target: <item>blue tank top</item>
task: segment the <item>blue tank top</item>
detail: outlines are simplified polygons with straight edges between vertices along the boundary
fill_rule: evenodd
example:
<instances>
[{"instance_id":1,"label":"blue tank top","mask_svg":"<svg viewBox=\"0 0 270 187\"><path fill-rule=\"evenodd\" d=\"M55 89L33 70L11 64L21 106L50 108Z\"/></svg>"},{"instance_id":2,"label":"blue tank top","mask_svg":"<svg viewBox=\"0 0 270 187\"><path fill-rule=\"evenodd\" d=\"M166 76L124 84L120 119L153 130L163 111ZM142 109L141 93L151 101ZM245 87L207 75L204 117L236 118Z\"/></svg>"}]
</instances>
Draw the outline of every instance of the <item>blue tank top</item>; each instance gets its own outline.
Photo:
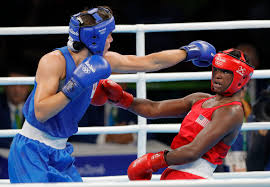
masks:
<instances>
[{"instance_id":1,"label":"blue tank top","mask_svg":"<svg viewBox=\"0 0 270 187\"><path fill-rule=\"evenodd\" d=\"M91 101L91 93L94 86L91 86L85 90L82 94L72 101L61 111L56 115L49 119L43 123L38 121L35 116L34 107L34 97L37 85L36 80L34 86L34 87L25 104L23 108L23 113L26 119L30 124L38 129L47 133L52 136L57 137L67 138L75 134L78 130L78 122L83 116L89 105ZM66 61L66 76L65 83L67 83L76 67L74 60L69 52L67 47L64 47L56 49L61 51ZM61 90L61 83L60 86L58 90Z\"/></svg>"}]
</instances>

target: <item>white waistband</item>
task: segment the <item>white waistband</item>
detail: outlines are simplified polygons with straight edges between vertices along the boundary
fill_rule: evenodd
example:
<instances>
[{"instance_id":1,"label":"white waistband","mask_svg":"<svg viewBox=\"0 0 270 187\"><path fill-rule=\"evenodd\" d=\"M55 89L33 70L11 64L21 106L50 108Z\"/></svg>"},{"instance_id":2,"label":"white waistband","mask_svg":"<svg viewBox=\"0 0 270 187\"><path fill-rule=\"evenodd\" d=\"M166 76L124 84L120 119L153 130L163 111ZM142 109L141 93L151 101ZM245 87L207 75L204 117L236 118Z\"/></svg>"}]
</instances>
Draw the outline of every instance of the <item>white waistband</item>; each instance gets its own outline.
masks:
<instances>
[{"instance_id":1,"label":"white waistband","mask_svg":"<svg viewBox=\"0 0 270 187\"><path fill-rule=\"evenodd\" d=\"M168 167L175 170L177 170L189 173L200 176L206 178L211 178L215 169L216 169L216 165L213 164L204 159L201 158L193 162L181 165L172 165Z\"/></svg>"},{"instance_id":2,"label":"white waistband","mask_svg":"<svg viewBox=\"0 0 270 187\"><path fill-rule=\"evenodd\" d=\"M66 145L68 138L64 138L54 137L34 127L25 120L22 130L21 129L20 134L26 137L31 139L36 140L47 145L56 149L63 149L67 146Z\"/></svg>"}]
</instances>

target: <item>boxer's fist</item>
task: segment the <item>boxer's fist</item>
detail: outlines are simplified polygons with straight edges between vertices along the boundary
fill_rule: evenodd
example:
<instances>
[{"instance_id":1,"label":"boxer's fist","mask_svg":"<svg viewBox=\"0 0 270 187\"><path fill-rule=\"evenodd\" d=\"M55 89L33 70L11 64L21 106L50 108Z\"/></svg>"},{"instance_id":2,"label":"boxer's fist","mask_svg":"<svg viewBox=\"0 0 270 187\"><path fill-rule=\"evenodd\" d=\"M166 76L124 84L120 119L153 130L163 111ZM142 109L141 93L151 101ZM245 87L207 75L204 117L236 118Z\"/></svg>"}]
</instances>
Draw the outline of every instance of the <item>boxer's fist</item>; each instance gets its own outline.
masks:
<instances>
[{"instance_id":1,"label":"boxer's fist","mask_svg":"<svg viewBox=\"0 0 270 187\"><path fill-rule=\"evenodd\" d=\"M108 98L103 88L103 87L102 83L106 80L103 79L101 80L100 80L98 84L93 97L91 101L91 104L95 106L101 106L105 104L107 102Z\"/></svg>"},{"instance_id":2,"label":"boxer's fist","mask_svg":"<svg viewBox=\"0 0 270 187\"><path fill-rule=\"evenodd\" d=\"M71 100L73 100L83 92L84 90L100 80L100 79L104 79L110 76L111 72L110 64L102 57L97 55L93 55L93 56L88 57L82 62L78 66L73 73L71 78L62 89L61 91Z\"/></svg>"},{"instance_id":3,"label":"boxer's fist","mask_svg":"<svg viewBox=\"0 0 270 187\"><path fill-rule=\"evenodd\" d=\"M185 61L192 61L193 64L200 67L206 67L212 64L212 61L216 53L216 50L214 46L209 43L204 41L199 40L197 41L191 42L190 44L186 46L183 46L179 49L185 50L187 54Z\"/></svg>"},{"instance_id":4,"label":"boxer's fist","mask_svg":"<svg viewBox=\"0 0 270 187\"><path fill-rule=\"evenodd\" d=\"M154 172L161 168L168 167L168 166L165 160L165 156L168 151L162 151L158 153L150 153L146 154L132 162L129 167L128 170L128 176L130 180L151 180L152 174Z\"/></svg>"},{"instance_id":5,"label":"boxer's fist","mask_svg":"<svg viewBox=\"0 0 270 187\"><path fill-rule=\"evenodd\" d=\"M120 85L116 83L111 80L106 79L106 80L103 81L102 85L105 92L109 100L115 105L122 108L126 109L130 106L133 101L133 95L124 91Z\"/></svg>"}]
</instances>

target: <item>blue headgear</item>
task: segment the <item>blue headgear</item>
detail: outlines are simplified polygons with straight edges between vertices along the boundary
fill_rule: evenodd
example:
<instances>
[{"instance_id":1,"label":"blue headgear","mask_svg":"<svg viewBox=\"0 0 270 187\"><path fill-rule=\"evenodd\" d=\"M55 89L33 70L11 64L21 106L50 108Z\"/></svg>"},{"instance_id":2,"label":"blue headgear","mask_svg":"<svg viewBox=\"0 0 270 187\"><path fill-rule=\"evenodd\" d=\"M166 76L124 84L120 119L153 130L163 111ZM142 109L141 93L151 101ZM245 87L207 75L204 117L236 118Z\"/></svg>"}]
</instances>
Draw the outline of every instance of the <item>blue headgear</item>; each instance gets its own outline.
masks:
<instances>
[{"instance_id":1,"label":"blue headgear","mask_svg":"<svg viewBox=\"0 0 270 187\"><path fill-rule=\"evenodd\" d=\"M98 55L103 56L103 53L105 45L106 40L108 36L115 28L115 23L113 15L112 15L108 9L99 7L101 8L95 8L91 9L84 13L78 13L72 16L69 25L69 39L68 46L74 49L74 48L73 44L77 42L77 43L80 42L84 44L86 48L94 54ZM94 25L87 26L82 26L83 22L80 18L81 15L87 15L87 14L91 15L95 20L96 23L92 24ZM98 13L97 13L99 9L102 9L108 12L110 16L109 19L105 20L100 17Z\"/></svg>"}]
</instances>

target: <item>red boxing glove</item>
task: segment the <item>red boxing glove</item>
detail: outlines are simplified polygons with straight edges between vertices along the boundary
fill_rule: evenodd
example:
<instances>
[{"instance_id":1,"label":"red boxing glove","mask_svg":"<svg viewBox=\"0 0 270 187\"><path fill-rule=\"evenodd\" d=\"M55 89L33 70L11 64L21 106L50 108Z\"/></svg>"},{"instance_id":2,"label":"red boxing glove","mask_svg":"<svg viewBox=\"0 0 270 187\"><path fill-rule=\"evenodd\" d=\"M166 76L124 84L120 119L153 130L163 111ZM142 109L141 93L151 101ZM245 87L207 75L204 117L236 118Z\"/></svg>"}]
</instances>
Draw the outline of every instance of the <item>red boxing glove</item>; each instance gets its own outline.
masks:
<instances>
[{"instance_id":1,"label":"red boxing glove","mask_svg":"<svg viewBox=\"0 0 270 187\"><path fill-rule=\"evenodd\" d=\"M91 104L95 106L101 106L105 104L107 102L108 98L103 88L103 85L102 85L105 80L106 79L101 79L103 80L100 80L96 89L93 97L91 101Z\"/></svg>"},{"instance_id":2,"label":"red boxing glove","mask_svg":"<svg viewBox=\"0 0 270 187\"><path fill-rule=\"evenodd\" d=\"M103 88L106 93L109 100L115 104L113 105L115 105L122 108L126 109L130 106L133 101L133 95L127 92L123 91L122 87L118 84L108 79L107 79L102 82Z\"/></svg>"},{"instance_id":3,"label":"red boxing glove","mask_svg":"<svg viewBox=\"0 0 270 187\"><path fill-rule=\"evenodd\" d=\"M167 150L156 153L150 153L146 154L132 162L129 167L128 170L128 176L130 180L151 180L152 174L154 172L161 168L168 167L168 165L165 160L165 156L168 152Z\"/></svg>"}]
</instances>

